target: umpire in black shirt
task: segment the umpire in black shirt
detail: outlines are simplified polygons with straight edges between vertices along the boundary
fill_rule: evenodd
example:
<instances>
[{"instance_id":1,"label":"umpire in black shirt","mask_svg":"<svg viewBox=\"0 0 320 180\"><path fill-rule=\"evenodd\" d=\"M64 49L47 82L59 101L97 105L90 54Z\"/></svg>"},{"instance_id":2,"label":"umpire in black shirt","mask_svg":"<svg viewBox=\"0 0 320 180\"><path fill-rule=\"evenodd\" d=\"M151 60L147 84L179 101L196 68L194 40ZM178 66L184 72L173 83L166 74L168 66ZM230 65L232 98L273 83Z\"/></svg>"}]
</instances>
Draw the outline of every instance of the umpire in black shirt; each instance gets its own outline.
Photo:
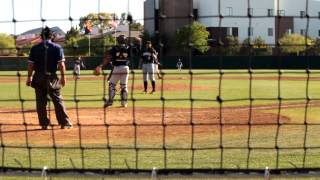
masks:
<instances>
[{"instance_id":1,"label":"umpire in black shirt","mask_svg":"<svg viewBox=\"0 0 320 180\"><path fill-rule=\"evenodd\" d=\"M33 46L30 51L28 65L28 76L26 82L26 86L31 86L35 89L36 99L36 105L39 122L42 129L47 129L50 122L47 116L47 112L46 108L47 104L47 94L49 94L53 102L55 108L55 112L57 120L62 129L72 127L71 123L65 109L63 99L61 93L60 94L61 86L66 86L65 67L65 61L63 49L59 45L54 43L51 41L53 34L49 27L45 27L41 33L42 42L38 44ZM61 78L59 79L56 73L58 68L61 74ZM33 71L35 72L32 77Z\"/></svg>"}]
</instances>

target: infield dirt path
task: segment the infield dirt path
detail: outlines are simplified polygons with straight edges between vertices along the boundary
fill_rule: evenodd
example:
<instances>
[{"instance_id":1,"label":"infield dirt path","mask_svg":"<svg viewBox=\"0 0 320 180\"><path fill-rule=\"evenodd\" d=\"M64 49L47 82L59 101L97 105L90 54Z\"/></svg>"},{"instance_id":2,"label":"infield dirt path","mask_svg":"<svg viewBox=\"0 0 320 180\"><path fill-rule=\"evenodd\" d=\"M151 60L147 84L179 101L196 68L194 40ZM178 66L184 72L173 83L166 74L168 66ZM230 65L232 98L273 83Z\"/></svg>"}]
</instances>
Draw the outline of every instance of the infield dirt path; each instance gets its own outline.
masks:
<instances>
[{"instance_id":1,"label":"infield dirt path","mask_svg":"<svg viewBox=\"0 0 320 180\"><path fill-rule=\"evenodd\" d=\"M74 126L72 129L60 129L56 122L53 112L51 112L51 121L53 125L49 130L40 130L38 124L37 116L35 110L26 110L23 114L20 110L14 109L0 109L0 124L1 140L4 144L9 145L26 144L38 146L39 145L52 146L53 144L62 145L79 146L81 138L81 144L94 145L104 145L108 144L115 145L127 144L128 142L133 143L136 136L142 142L146 143L157 138L157 142L162 143L163 132L168 139L182 138L191 139L192 128L194 128L194 137L204 137L210 134L214 134L218 135L221 127L220 123L224 123L223 130L227 132L247 131L249 121L253 124L263 127L264 125L275 126L279 123L290 123L290 118L276 113L267 113L262 110L278 110L278 105L267 105L265 106L257 106L250 108L245 106L241 107L233 107L223 108L220 113L220 108L203 108L199 109L181 108L143 108L140 107L136 108L129 107L127 108L113 107L105 109L101 108L93 108L67 109ZM293 104L286 104L281 107L287 109L300 107L301 109L306 105L302 103L297 103ZM311 104L314 106L319 106L319 102Z\"/></svg>"}]
</instances>

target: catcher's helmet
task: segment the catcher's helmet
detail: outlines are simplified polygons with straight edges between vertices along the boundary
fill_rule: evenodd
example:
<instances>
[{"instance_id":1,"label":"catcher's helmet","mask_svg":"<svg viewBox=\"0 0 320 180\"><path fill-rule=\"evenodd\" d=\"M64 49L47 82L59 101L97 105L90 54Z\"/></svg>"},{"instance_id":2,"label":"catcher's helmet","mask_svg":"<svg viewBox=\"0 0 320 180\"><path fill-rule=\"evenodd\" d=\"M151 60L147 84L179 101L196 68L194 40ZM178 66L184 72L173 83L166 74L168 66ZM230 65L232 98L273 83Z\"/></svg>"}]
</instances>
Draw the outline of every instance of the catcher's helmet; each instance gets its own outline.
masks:
<instances>
[{"instance_id":1,"label":"catcher's helmet","mask_svg":"<svg viewBox=\"0 0 320 180\"><path fill-rule=\"evenodd\" d=\"M117 38L117 42L120 44L125 44L126 43L126 39L124 35L119 35Z\"/></svg>"},{"instance_id":2,"label":"catcher's helmet","mask_svg":"<svg viewBox=\"0 0 320 180\"><path fill-rule=\"evenodd\" d=\"M41 38L45 40L46 39L51 39L53 37L53 33L50 28L46 26L46 27L42 29L41 36Z\"/></svg>"}]
</instances>

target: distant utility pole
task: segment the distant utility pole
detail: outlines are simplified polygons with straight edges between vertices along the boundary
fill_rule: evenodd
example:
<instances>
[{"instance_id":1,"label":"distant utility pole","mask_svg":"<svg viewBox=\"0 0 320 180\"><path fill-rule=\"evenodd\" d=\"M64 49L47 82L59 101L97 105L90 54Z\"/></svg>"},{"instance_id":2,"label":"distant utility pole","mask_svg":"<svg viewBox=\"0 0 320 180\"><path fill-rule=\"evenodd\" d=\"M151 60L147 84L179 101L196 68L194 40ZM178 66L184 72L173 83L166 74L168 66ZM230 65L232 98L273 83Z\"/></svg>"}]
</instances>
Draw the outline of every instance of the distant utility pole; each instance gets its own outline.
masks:
<instances>
[{"instance_id":1,"label":"distant utility pole","mask_svg":"<svg viewBox=\"0 0 320 180\"><path fill-rule=\"evenodd\" d=\"M90 48L91 45L91 41L90 43L91 39L90 35L92 30L91 23L91 21L90 20L86 20L85 25L85 34L89 35L88 36L88 41L89 51L88 55L91 56L91 46Z\"/></svg>"}]
</instances>

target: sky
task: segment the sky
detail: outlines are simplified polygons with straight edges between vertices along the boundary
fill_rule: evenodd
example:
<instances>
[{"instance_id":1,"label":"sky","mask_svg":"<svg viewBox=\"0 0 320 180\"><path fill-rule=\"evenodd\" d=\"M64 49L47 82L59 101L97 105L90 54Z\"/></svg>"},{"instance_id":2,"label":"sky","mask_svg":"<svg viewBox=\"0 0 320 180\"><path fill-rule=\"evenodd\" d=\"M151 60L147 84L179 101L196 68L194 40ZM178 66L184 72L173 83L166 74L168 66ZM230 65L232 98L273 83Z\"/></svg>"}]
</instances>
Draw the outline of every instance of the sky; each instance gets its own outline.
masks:
<instances>
[{"instance_id":1,"label":"sky","mask_svg":"<svg viewBox=\"0 0 320 180\"><path fill-rule=\"evenodd\" d=\"M26 31L46 25L50 27L57 26L66 32L71 26L75 26L79 24L79 18L93 12L101 12L116 13L120 17L121 13L126 12L124 13L130 12L135 20L140 20L143 24L143 4L144 0L0 0L0 33L14 34L18 35ZM41 18L48 20L44 24L41 22ZM75 21L72 22L68 20L70 15ZM18 20L17 24L12 22L13 19Z\"/></svg>"}]
</instances>

